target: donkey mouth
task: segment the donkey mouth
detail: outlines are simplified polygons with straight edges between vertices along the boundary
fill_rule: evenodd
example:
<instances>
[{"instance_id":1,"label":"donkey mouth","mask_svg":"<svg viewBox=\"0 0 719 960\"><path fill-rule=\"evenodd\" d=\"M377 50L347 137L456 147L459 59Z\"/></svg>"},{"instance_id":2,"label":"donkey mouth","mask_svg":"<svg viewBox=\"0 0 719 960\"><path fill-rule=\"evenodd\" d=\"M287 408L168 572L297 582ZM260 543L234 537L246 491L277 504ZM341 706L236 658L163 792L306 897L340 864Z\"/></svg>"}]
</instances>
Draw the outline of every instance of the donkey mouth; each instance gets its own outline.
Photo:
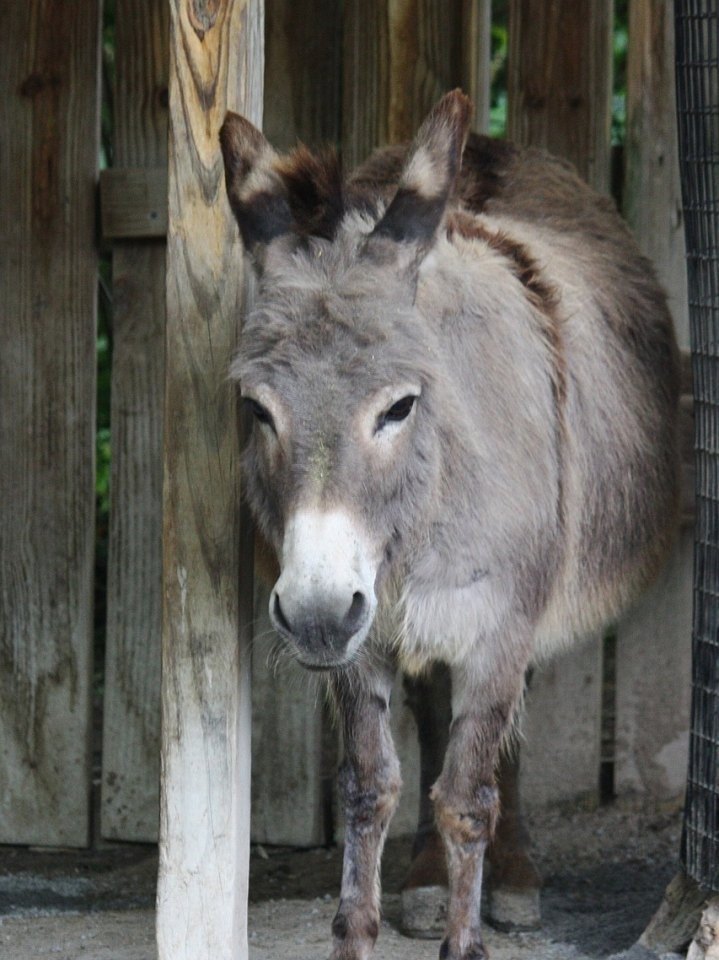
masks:
<instances>
[{"instance_id":1,"label":"donkey mouth","mask_svg":"<svg viewBox=\"0 0 719 960\"><path fill-rule=\"evenodd\" d=\"M368 634L374 615L374 604L367 601L361 593L355 593L349 611L340 619L316 608L305 609L302 616L294 615L291 624L284 611L279 594L274 590L270 599L270 617L276 631L291 648L296 659L307 669L318 672L341 669L348 665Z\"/></svg>"}]
</instances>

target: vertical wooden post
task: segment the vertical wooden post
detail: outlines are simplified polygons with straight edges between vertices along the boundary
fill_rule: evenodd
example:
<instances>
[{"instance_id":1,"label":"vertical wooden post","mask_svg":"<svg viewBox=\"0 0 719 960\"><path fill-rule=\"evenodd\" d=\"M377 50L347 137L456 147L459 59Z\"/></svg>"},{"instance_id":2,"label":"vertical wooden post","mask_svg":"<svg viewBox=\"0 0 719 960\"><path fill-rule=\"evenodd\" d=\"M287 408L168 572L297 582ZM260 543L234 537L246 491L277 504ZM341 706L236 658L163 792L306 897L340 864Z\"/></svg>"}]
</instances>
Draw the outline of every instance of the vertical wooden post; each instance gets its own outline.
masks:
<instances>
[{"instance_id":1,"label":"vertical wooden post","mask_svg":"<svg viewBox=\"0 0 719 960\"><path fill-rule=\"evenodd\" d=\"M167 257L167 322L164 444L162 758L160 871L158 895L158 943L160 960L243 960L247 955L246 919L250 802L250 711L248 628L251 620L252 564L247 531L239 516L238 448L236 398L227 378L228 363L236 341L242 305L243 273L240 244L225 195L218 134L227 107L261 123L264 42L262 0L171 0L170 57L169 219Z\"/></svg>"},{"instance_id":2,"label":"vertical wooden post","mask_svg":"<svg viewBox=\"0 0 719 960\"><path fill-rule=\"evenodd\" d=\"M342 5L335 0L266 0L266 64L263 131L276 150L285 151L295 146L298 139L311 146L339 142L341 110Z\"/></svg>"},{"instance_id":3,"label":"vertical wooden post","mask_svg":"<svg viewBox=\"0 0 719 960\"><path fill-rule=\"evenodd\" d=\"M624 213L643 251L652 261L667 292L681 348L689 350L689 329L684 234L677 139L673 5L669 0L633 0L629 6L629 43L627 61L627 139L625 153Z\"/></svg>"},{"instance_id":4,"label":"vertical wooden post","mask_svg":"<svg viewBox=\"0 0 719 960\"><path fill-rule=\"evenodd\" d=\"M348 168L365 159L375 147L410 139L431 107L447 90L462 85L475 102L475 126L485 127L488 117L489 75L488 0L465 0L457 4L448 4L442 0L345 0L345 13L343 127L343 151Z\"/></svg>"},{"instance_id":5,"label":"vertical wooden post","mask_svg":"<svg viewBox=\"0 0 719 960\"><path fill-rule=\"evenodd\" d=\"M281 658L276 669L271 656L277 639L268 618L269 584L257 581L255 604L255 635L253 641L253 720L252 837L255 842L313 847L332 840L328 829L323 765L324 749L328 748L331 767L336 740L323 693L314 696L308 672L289 658ZM284 151L296 146L298 140L313 146L325 143L338 144L340 135L342 9L336 0L266 0L266 50L264 132L274 147Z\"/></svg>"},{"instance_id":6,"label":"vertical wooden post","mask_svg":"<svg viewBox=\"0 0 719 960\"><path fill-rule=\"evenodd\" d=\"M611 44L612 0L578 0L569 4L542 0L509 0L508 135L519 143L540 146L571 161L595 188L608 193L610 169ZM536 673L528 696L524 728L526 744L522 756L522 791L528 805L549 803L581 796L590 800L598 798L600 755L602 673L602 644L599 638L571 652ZM546 743L562 743L561 758L546 755Z\"/></svg>"},{"instance_id":7,"label":"vertical wooden post","mask_svg":"<svg viewBox=\"0 0 719 960\"><path fill-rule=\"evenodd\" d=\"M693 529L684 525L671 560L658 581L619 624L617 632L617 744L615 779L617 792L641 791L661 800L684 795L690 720L690 707ZM652 259L668 295L681 347L689 349L686 272L675 107L674 6L669 0L631 0L627 70L627 141L625 149L625 214L644 253Z\"/></svg>"},{"instance_id":8,"label":"vertical wooden post","mask_svg":"<svg viewBox=\"0 0 719 960\"><path fill-rule=\"evenodd\" d=\"M3 5L0 38L0 124L3 140L0 156L0 530L0 842L83 846L89 841L89 823L94 525L95 371L97 260L94 243L94 203L99 141L99 3L63 5L45 0L8 0Z\"/></svg>"},{"instance_id":9,"label":"vertical wooden post","mask_svg":"<svg viewBox=\"0 0 719 960\"><path fill-rule=\"evenodd\" d=\"M542 0L509 0L508 137L520 143L543 147L575 164L581 175L600 191L609 192L610 154L612 0L574 0L570 3Z\"/></svg>"},{"instance_id":10,"label":"vertical wooden post","mask_svg":"<svg viewBox=\"0 0 719 960\"><path fill-rule=\"evenodd\" d=\"M104 837L136 841L156 841L158 832L159 780L162 462L162 428L165 320L165 239L123 240L113 245L112 461L106 663L104 708L101 830ZM114 128L114 168L138 172L167 169L167 95L169 12L166 0L116 0Z\"/></svg>"}]
</instances>

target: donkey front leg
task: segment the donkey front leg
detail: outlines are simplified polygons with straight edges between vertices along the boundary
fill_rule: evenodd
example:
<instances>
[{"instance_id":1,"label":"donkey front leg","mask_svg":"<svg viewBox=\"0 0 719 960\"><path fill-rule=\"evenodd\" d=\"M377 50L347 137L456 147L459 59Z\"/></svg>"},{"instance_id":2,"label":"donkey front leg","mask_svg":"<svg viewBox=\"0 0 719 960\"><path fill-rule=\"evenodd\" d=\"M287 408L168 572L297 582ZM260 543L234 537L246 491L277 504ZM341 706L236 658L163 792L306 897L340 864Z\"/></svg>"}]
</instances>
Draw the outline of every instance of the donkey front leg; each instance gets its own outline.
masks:
<instances>
[{"instance_id":1,"label":"donkey front leg","mask_svg":"<svg viewBox=\"0 0 719 960\"><path fill-rule=\"evenodd\" d=\"M365 960L370 956L379 931L380 915L380 860L388 826L397 804L401 787L399 764L391 736L389 724L390 715L389 706L394 669L388 665L378 668L375 662L371 668L354 667L346 672L333 675L331 684L341 718L344 738L344 759L340 774L340 784L345 806L345 843L340 903L332 925L333 945L331 960Z\"/></svg>"},{"instance_id":2,"label":"donkey front leg","mask_svg":"<svg viewBox=\"0 0 719 960\"><path fill-rule=\"evenodd\" d=\"M452 670L453 718L444 768L433 790L437 824L445 844L449 879L449 898L446 936L440 948L440 960L484 960L488 955L483 947L480 923L480 907L484 853L493 835L499 814L499 794L495 773L501 744L509 729L522 692L524 665L506 679L494 675L491 682L472 680L471 670Z\"/></svg>"}]
</instances>

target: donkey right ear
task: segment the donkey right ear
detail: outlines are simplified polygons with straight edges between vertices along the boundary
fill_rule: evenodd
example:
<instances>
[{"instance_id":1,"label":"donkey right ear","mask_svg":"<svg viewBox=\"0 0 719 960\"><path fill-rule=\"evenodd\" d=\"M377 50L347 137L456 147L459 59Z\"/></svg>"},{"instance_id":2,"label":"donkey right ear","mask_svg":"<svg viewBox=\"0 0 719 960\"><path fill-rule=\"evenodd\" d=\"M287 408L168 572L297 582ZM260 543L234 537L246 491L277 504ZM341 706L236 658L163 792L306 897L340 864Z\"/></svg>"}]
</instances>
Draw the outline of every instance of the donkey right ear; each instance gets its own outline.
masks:
<instances>
[{"instance_id":1,"label":"donkey right ear","mask_svg":"<svg viewBox=\"0 0 719 960\"><path fill-rule=\"evenodd\" d=\"M220 142L224 161L226 188L231 207L237 220L244 245L259 267L262 263L265 249L271 241L291 231L292 219L284 184L275 167L278 156L262 133L242 116L228 111L220 133Z\"/></svg>"}]
</instances>

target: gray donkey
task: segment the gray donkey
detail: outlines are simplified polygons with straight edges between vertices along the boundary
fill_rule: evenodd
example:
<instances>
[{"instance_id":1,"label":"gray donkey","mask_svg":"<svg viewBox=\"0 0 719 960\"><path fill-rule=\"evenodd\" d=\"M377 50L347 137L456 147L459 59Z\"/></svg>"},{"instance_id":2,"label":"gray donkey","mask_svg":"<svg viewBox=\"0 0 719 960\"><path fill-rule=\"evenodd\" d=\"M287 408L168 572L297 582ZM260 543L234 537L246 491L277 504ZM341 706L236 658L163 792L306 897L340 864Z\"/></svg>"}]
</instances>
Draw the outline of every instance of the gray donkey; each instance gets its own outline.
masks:
<instances>
[{"instance_id":1,"label":"gray donkey","mask_svg":"<svg viewBox=\"0 0 719 960\"><path fill-rule=\"evenodd\" d=\"M498 758L521 703L527 667L612 619L656 573L669 547L678 504L675 426L678 386L677 353L664 295L611 204L584 185L568 165L539 152L468 134L470 102L459 90L444 96L425 121L411 146L379 152L345 181L334 153L299 149L282 159L249 121L229 113L220 134L230 202L260 280L256 304L246 320L233 373L254 419L243 460L245 490L260 532L277 555L280 573L269 600L272 622L299 662L326 675L343 728L345 757L340 777L347 817L341 899L333 925L332 960L365 960L372 950L379 926L379 860L402 780L389 729L389 699L395 668L420 676L435 660L447 665L452 680L451 727L443 768L432 789L436 825L445 847L450 901L440 957L450 960L484 959L479 910L484 854L499 818Z\"/></svg>"}]
</instances>

